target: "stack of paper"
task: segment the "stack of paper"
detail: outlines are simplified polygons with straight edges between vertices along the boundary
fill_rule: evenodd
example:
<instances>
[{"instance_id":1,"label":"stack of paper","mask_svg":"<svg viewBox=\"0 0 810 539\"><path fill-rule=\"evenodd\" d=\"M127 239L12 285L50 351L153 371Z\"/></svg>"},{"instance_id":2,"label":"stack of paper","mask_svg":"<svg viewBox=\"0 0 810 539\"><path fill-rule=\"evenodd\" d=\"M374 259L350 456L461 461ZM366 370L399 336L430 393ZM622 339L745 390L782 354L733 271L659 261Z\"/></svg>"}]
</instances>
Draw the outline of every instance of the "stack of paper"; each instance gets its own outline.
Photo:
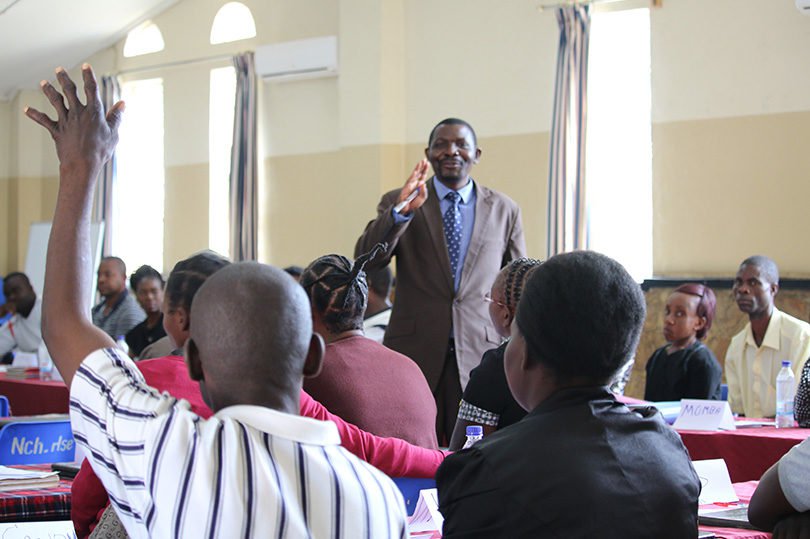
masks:
<instances>
[{"instance_id":1,"label":"stack of paper","mask_svg":"<svg viewBox=\"0 0 810 539\"><path fill-rule=\"evenodd\" d=\"M6 373L6 377L10 379L34 379L39 378L39 367L16 367L12 366L7 368Z\"/></svg>"},{"instance_id":2,"label":"stack of paper","mask_svg":"<svg viewBox=\"0 0 810 539\"><path fill-rule=\"evenodd\" d=\"M416 534L420 534L428 532L441 531L443 523L443 517L438 509L438 499L437 488L421 490L419 496L413 515L409 519L409 528L412 535Z\"/></svg>"},{"instance_id":3,"label":"stack of paper","mask_svg":"<svg viewBox=\"0 0 810 539\"><path fill-rule=\"evenodd\" d=\"M59 477L57 472L49 471L43 471L15 468L0 466L0 490L36 489L41 488L49 488L57 486L59 482Z\"/></svg>"}]
</instances>

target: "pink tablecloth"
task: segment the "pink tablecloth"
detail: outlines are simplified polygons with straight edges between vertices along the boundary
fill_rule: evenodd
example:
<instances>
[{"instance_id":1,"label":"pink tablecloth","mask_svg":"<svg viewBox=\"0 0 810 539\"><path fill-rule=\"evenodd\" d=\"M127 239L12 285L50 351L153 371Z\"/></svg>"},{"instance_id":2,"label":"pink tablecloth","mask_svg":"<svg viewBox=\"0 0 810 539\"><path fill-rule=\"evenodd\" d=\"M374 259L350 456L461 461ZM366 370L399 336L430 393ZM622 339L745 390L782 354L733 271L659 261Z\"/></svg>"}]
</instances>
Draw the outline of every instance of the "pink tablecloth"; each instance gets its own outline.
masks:
<instances>
[{"instance_id":1,"label":"pink tablecloth","mask_svg":"<svg viewBox=\"0 0 810 539\"><path fill-rule=\"evenodd\" d=\"M724 459L729 470L731 481L735 483L755 480L759 480L763 473L791 448L810 436L810 429L777 429L773 427L740 428L734 431L700 431L682 430L678 431L693 460Z\"/></svg>"},{"instance_id":2,"label":"pink tablecloth","mask_svg":"<svg viewBox=\"0 0 810 539\"><path fill-rule=\"evenodd\" d=\"M700 531L711 531L719 539L770 539L772 534L765 532L733 528L725 528L705 526L700 526ZM748 503L759 481L749 481L742 483L735 483L733 486L738 497L742 503ZM717 506L718 511L727 507ZM711 506L700 506L703 507L713 507Z\"/></svg>"},{"instance_id":3,"label":"pink tablecloth","mask_svg":"<svg viewBox=\"0 0 810 539\"><path fill-rule=\"evenodd\" d=\"M46 414L51 413L68 413L69 393L65 384L60 381L48 381L36 379L17 380L6 378L5 373L0 373L0 394L8 398L10 406L11 414L17 416Z\"/></svg>"}]
</instances>

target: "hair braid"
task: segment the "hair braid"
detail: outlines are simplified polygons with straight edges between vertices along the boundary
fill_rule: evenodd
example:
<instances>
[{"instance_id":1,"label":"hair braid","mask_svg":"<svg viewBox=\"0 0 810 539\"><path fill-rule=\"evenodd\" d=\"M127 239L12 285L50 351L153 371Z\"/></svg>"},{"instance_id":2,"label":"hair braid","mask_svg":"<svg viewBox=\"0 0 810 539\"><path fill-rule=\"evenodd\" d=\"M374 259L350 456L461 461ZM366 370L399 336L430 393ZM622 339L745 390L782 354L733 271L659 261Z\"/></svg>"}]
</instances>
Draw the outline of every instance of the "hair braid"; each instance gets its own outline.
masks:
<instances>
[{"instance_id":1,"label":"hair braid","mask_svg":"<svg viewBox=\"0 0 810 539\"><path fill-rule=\"evenodd\" d=\"M341 255L331 254L318 258L304 270L300 282L307 292L314 308L320 315L327 329L335 333L362 328L363 317L367 303L368 288L364 268L379 252L387 249L387 243L376 244L371 251L362 255L353 263Z\"/></svg>"},{"instance_id":2,"label":"hair braid","mask_svg":"<svg viewBox=\"0 0 810 539\"><path fill-rule=\"evenodd\" d=\"M513 311L516 309L522 293L523 287L530 270L542 263L540 260L522 257L510 262L506 269L504 291L505 303L507 307Z\"/></svg>"}]
</instances>

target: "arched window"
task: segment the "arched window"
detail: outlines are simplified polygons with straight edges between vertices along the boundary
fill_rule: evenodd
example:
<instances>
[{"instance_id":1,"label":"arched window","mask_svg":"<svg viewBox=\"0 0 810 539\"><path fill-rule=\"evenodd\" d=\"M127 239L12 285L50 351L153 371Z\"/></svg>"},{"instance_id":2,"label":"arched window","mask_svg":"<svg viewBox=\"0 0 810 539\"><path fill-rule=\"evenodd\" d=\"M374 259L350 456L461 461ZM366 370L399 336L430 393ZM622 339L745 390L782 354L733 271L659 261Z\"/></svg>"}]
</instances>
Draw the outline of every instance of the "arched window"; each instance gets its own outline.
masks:
<instances>
[{"instance_id":1,"label":"arched window","mask_svg":"<svg viewBox=\"0 0 810 539\"><path fill-rule=\"evenodd\" d=\"M123 50L124 57L132 57L162 51L165 47L163 38L160 30L157 25L150 21L146 21L128 33Z\"/></svg>"},{"instance_id":2,"label":"arched window","mask_svg":"<svg viewBox=\"0 0 810 539\"><path fill-rule=\"evenodd\" d=\"M251 38L256 36L255 23L250 9L245 5L239 2L228 2L221 7L215 16L212 26L210 36L210 44L218 44L236 41Z\"/></svg>"}]
</instances>

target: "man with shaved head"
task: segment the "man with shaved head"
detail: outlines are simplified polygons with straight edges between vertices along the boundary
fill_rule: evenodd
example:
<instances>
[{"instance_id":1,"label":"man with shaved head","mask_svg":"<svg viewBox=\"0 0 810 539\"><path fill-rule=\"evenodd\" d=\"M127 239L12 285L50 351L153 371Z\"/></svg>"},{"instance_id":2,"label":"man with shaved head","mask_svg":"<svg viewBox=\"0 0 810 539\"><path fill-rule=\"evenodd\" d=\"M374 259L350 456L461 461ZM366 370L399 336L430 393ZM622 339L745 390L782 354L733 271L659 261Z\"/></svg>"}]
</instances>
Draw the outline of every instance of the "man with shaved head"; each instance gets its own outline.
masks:
<instances>
[{"instance_id":1,"label":"man with shaved head","mask_svg":"<svg viewBox=\"0 0 810 539\"><path fill-rule=\"evenodd\" d=\"M805 362L810 355L810 325L775 308L774 299L779 289L779 272L776 263L768 257L758 255L747 258L740 264L732 290L739 309L748 315L749 321L740 333L733 337L727 351L725 362L726 377L729 388L729 402L733 411L751 417L774 417L776 412L776 386L775 381L783 360L789 360L797 380Z\"/></svg>"},{"instance_id":2,"label":"man with shaved head","mask_svg":"<svg viewBox=\"0 0 810 539\"><path fill-rule=\"evenodd\" d=\"M48 130L55 142L60 164L60 186L48 249L43 310L43 334L71 394L71 420L75 438L85 448L92 467L107 489L112 505L131 537L407 537L403 499L389 478L342 449L335 424L297 416L303 376L318 373L325 343L312 329L308 303L303 290L280 270L254 263L235 264L216 273L202 285L191 306L190 336L185 345L189 374L198 382L215 415L206 421L193 413L188 403L148 387L130 359L116 349L111 337L90 323L83 301L89 288L89 209L97 175L114 150L123 109L122 101L104 113L93 72L86 64L82 69L87 105L82 104L66 71L56 69L64 97L45 80L40 86L57 113L57 120L28 107L25 114Z\"/></svg>"},{"instance_id":3,"label":"man with shaved head","mask_svg":"<svg viewBox=\"0 0 810 539\"><path fill-rule=\"evenodd\" d=\"M126 267L124 261L117 257L106 257L101 260L97 273L97 289L103 300L92 309L92 319L94 324L115 339L126 334L146 318L146 314L133 296L129 294L126 285Z\"/></svg>"}]
</instances>

